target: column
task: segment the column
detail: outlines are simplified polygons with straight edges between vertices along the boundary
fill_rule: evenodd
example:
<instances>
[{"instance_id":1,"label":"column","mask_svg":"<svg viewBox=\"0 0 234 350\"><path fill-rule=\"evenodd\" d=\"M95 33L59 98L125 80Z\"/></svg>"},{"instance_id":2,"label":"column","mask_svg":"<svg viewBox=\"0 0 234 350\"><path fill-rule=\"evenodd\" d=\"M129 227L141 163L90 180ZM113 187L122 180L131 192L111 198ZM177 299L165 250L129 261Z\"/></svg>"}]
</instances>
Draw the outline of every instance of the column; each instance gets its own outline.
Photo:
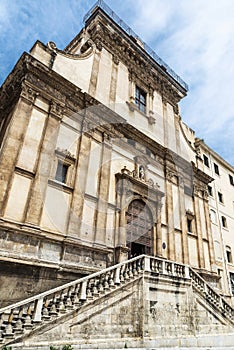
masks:
<instances>
[{"instance_id":1,"label":"column","mask_svg":"<svg viewBox=\"0 0 234 350\"><path fill-rule=\"evenodd\" d=\"M49 179L54 158L54 152L56 147L57 139L59 131L60 121L62 117L63 107L52 101L50 108L49 114L46 121L44 129L44 136L42 142L41 150L38 162L36 173L31 188L31 193L28 204L26 214L26 222L32 223L36 225L40 225L41 216L43 208L43 204L45 197Z\"/></svg>"},{"instance_id":2,"label":"column","mask_svg":"<svg viewBox=\"0 0 234 350\"><path fill-rule=\"evenodd\" d=\"M203 243L202 233L200 215L199 203L199 199L200 189L196 186L194 186L194 208L196 223L197 236L198 250L199 267L201 268L205 268L204 254Z\"/></svg>"},{"instance_id":3,"label":"column","mask_svg":"<svg viewBox=\"0 0 234 350\"><path fill-rule=\"evenodd\" d=\"M208 199L209 198L204 198L204 203L203 201L204 206L204 210L206 222L206 227L208 239L209 245L210 261L211 269L213 272L217 272L215 261L214 243L213 240L211 225L209 208Z\"/></svg>"},{"instance_id":4,"label":"column","mask_svg":"<svg viewBox=\"0 0 234 350\"><path fill-rule=\"evenodd\" d=\"M98 201L97 205L96 224L96 228L95 243L100 244L106 244L106 224L107 220L108 202L109 191L110 175L112 148L111 140L107 134L103 133L102 155L101 160L101 165L99 181Z\"/></svg>"},{"instance_id":5,"label":"column","mask_svg":"<svg viewBox=\"0 0 234 350\"><path fill-rule=\"evenodd\" d=\"M109 98L111 104L115 104L116 98L117 79L118 77L118 67L119 61L117 57L115 56L113 56L112 68L111 77L110 87Z\"/></svg>"},{"instance_id":6,"label":"column","mask_svg":"<svg viewBox=\"0 0 234 350\"><path fill-rule=\"evenodd\" d=\"M0 199L1 215L5 214L4 213L5 207L7 203L8 191L11 185L14 174L14 170L21 148L31 115L35 99L37 93L34 91L23 82L20 97L13 110L11 118L9 122L9 129L6 130L6 135L1 154L0 161L1 176L0 177Z\"/></svg>"},{"instance_id":7,"label":"column","mask_svg":"<svg viewBox=\"0 0 234 350\"><path fill-rule=\"evenodd\" d=\"M129 250L126 246L126 196L127 184L127 180L121 177L118 178L117 189L117 207L119 207L118 213L117 211L116 214L116 220L117 224L116 228L117 242L115 250L116 259L116 263L123 262L121 261L127 260L128 256L128 252Z\"/></svg>"},{"instance_id":8,"label":"column","mask_svg":"<svg viewBox=\"0 0 234 350\"><path fill-rule=\"evenodd\" d=\"M99 66L101 55L102 46L100 42L99 42L96 44L97 48L94 54L93 64L92 69L90 81L88 93L92 96L95 96L96 94L97 83L99 71Z\"/></svg>"},{"instance_id":9,"label":"column","mask_svg":"<svg viewBox=\"0 0 234 350\"><path fill-rule=\"evenodd\" d=\"M189 264L189 260L188 241L188 236L187 221L185 205L184 186L184 182L180 175L180 181L178 189L179 189L179 200L180 218L182 234L182 245L183 263L185 264Z\"/></svg>"},{"instance_id":10,"label":"column","mask_svg":"<svg viewBox=\"0 0 234 350\"><path fill-rule=\"evenodd\" d=\"M166 190L166 206L167 220L168 244L168 259L173 260L175 260L175 247L174 226L174 221L173 204L173 200L172 185L171 181L174 175L173 173L167 170L166 173L166 186L165 184Z\"/></svg>"},{"instance_id":11,"label":"column","mask_svg":"<svg viewBox=\"0 0 234 350\"><path fill-rule=\"evenodd\" d=\"M156 244L154 255L159 256L157 257L162 257L162 234L161 217L161 202L159 203L157 203L157 222L154 228L154 232Z\"/></svg>"},{"instance_id":12,"label":"column","mask_svg":"<svg viewBox=\"0 0 234 350\"><path fill-rule=\"evenodd\" d=\"M89 159L91 146L91 136L87 133L83 133L80 137L79 150L77 162L76 167L75 181L72 199L71 204L71 208L68 229L68 236L72 236L78 238L79 238L84 204L84 198L86 189L87 175L89 163Z\"/></svg>"}]
</instances>

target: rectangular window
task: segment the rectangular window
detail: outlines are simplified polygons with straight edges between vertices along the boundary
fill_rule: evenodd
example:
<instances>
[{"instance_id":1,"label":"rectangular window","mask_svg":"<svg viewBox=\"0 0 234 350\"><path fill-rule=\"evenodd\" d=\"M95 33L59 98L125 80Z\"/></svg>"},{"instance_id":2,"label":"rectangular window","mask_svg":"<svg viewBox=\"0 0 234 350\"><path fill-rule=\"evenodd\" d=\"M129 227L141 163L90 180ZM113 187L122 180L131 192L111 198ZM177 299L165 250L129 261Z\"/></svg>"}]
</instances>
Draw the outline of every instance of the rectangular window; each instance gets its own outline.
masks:
<instances>
[{"instance_id":1,"label":"rectangular window","mask_svg":"<svg viewBox=\"0 0 234 350\"><path fill-rule=\"evenodd\" d=\"M209 167L209 160L207 156L205 155L203 155L204 164L208 167Z\"/></svg>"},{"instance_id":2,"label":"rectangular window","mask_svg":"<svg viewBox=\"0 0 234 350\"><path fill-rule=\"evenodd\" d=\"M229 175L229 178L230 184L234 186L234 182L233 177L232 175Z\"/></svg>"},{"instance_id":3,"label":"rectangular window","mask_svg":"<svg viewBox=\"0 0 234 350\"><path fill-rule=\"evenodd\" d=\"M145 92L137 86L136 85L135 98L135 103L137 107L141 112L146 113L146 92Z\"/></svg>"},{"instance_id":4,"label":"rectangular window","mask_svg":"<svg viewBox=\"0 0 234 350\"><path fill-rule=\"evenodd\" d=\"M227 221L225 217L223 216L221 216L222 226L223 227L227 228Z\"/></svg>"},{"instance_id":5,"label":"rectangular window","mask_svg":"<svg viewBox=\"0 0 234 350\"><path fill-rule=\"evenodd\" d=\"M220 192L218 192L218 199L220 203L223 203L223 194Z\"/></svg>"},{"instance_id":6,"label":"rectangular window","mask_svg":"<svg viewBox=\"0 0 234 350\"><path fill-rule=\"evenodd\" d=\"M217 175L219 175L219 168L217 164L215 162L214 165L214 170Z\"/></svg>"},{"instance_id":7,"label":"rectangular window","mask_svg":"<svg viewBox=\"0 0 234 350\"><path fill-rule=\"evenodd\" d=\"M68 167L68 165L63 163L62 161L58 160L57 168L56 172L55 179L60 182L65 184L66 182L67 174L69 165Z\"/></svg>"},{"instance_id":8,"label":"rectangular window","mask_svg":"<svg viewBox=\"0 0 234 350\"><path fill-rule=\"evenodd\" d=\"M192 219L187 218L187 228L188 232L192 233Z\"/></svg>"},{"instance_id":9,"label":"rectangular window","mask_svg":"<svg viewBox=\"0 0 234 350\"><path fill-rule=\"evenodd\" d=\"M213 196L213 191L212 187L208 185L208 194L211 196Z\"/></svg>"},{"instance_id":10,"label":"rectangular window","mask_svg":"<svg viewBox=\"0 0 234 350\"><path fill-rule=\"evenodd\" d=\"M232 263L232 257L231 248L228 246L226 246L226 251L227 261L228 263Z\"/></svg>"},{"instance_id":11,"label":"rectangular window","mask_svg":"<svg viewBox=\"0 0 234 350\"><path fill-rule=\"evenodd\" d=\"M234 297L234 273L230 273L230 278L231 284L232 294Z\"/></svg>"}]
</instances>

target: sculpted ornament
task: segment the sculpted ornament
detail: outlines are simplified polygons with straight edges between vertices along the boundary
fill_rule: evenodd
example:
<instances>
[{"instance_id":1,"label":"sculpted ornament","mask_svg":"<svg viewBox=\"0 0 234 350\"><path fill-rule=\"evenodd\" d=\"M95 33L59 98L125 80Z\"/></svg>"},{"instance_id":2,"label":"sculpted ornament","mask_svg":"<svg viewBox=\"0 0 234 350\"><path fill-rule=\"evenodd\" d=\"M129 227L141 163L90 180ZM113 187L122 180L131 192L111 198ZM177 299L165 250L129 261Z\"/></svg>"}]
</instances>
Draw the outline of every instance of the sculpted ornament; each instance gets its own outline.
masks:
<instances>
[{"instance_id":1,"label":"sculpted ornament","mask_svg":"<svg viewBox=\"0 0 234 350\"><path fill-rule=\"evenodd\" d=\"M21 97L22 97L26 99L32 103L34 103L35 99L39 94L39 93L35 91L30 87L24 84L22 84Z\"/></svg>"},{"instance_id":2,"label":"sculpted ornament","mask_svg":"<svg viewBox=\"0 0 234 350\"><path fill-rule=\"evenodd\" d=\"M50 113L56 115L58 117L62 117L64 110L64 109L61 105L56 102L52 100L50 106Z\"/></svg>"}]
</instances>

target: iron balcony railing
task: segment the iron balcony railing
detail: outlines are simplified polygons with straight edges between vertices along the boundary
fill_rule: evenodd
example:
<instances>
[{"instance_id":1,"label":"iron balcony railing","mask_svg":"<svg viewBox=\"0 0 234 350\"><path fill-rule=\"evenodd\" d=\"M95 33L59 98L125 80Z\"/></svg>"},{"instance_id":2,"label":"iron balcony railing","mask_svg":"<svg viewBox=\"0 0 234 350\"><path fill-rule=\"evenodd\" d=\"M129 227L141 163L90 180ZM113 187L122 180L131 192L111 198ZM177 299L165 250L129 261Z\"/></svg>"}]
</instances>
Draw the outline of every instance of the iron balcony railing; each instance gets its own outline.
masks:
<instances>
[{"instance_id":1,"label":"iron balcony railing","mask_svg":"<svg viewBox=\"0 0 234 350\"><path fill-rule=\"evenodd\" d=\"M93 6L86 14L83 19L84 23L88 20L98 7L102 9L105 13L125 31L128 35L133 37L141 42L142 46L147 53L149 55L155 60L158 65L162 66L165 71L176 81L187 91L189 90L188 85L188 84L183 81L165 62L157 55L153 49L152 49L144 42L142 40L122 19L120 19L118 15L102 0L98 0Z\"/></svg>"}]
</instances>

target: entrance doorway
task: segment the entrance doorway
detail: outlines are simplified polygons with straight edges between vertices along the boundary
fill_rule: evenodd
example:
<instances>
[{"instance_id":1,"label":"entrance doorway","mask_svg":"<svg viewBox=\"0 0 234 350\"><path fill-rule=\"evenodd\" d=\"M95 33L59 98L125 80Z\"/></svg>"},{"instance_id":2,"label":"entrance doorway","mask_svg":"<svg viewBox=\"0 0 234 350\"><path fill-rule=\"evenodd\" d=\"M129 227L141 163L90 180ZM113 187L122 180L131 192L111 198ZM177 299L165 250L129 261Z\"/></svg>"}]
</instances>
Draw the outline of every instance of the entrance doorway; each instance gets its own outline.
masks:
<instances>
[{"instance_id":1,"label":"entrance doorway","mask_svg":"<svg viewBox=\"0 0 234 350\"><path fill-rule=\"evenodd\" d=\"M142 200L138 200L138 199L131 202L128 209L127 216L127 245L130 249L129 254L129 258L131 258L143 254L152 255L152 237L153 221L151 212L147 205Z\"/></svg>"}]
</instances>

